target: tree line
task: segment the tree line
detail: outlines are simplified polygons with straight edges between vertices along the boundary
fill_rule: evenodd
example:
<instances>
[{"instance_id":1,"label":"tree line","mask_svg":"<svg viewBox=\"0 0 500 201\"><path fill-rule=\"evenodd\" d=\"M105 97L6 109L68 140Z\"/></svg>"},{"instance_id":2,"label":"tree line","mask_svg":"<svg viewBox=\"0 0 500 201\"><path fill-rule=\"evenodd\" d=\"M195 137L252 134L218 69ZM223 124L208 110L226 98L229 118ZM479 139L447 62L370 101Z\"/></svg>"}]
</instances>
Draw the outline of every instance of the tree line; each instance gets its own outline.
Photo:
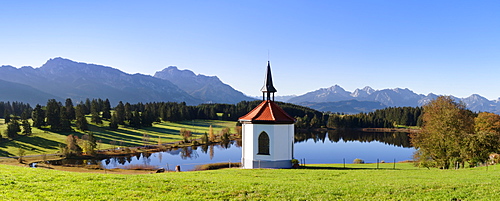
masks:
<instances>
[{"instance_id":1,"label":"tree line","mask_svg":"<svg viewBox=\"0 0 500 201\"><path fill-rule=\"evenodd\" d=\"M393 128L399 125L404 126L421 126L422 122L422 107L388 107L388 108L376 110L376 111L368 113L363 113L351 115L347 115L336 113L330 114L327 123L327 127L332 128Z\"/></svg>"}]
</instances>

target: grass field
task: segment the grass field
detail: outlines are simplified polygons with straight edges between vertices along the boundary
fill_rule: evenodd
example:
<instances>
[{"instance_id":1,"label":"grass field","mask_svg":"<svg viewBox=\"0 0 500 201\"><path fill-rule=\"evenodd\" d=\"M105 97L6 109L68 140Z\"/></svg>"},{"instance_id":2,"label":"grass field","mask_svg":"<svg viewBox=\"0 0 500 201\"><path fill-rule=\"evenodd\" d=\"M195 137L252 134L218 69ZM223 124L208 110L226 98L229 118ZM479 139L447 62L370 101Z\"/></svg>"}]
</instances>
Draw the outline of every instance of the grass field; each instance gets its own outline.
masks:
<instances>
[{"instance_id":1,"label":"grass field","mask_svg":"<svg viewBox=\"0 0 500 201\"><path fill-rule=\"evenodd\" d=\"M245 170L241 169L228 169L209 171L136 175L101 174L79 173L0 165L0 200L179 200L224 199L281 200L497 200L500 196L500 166L495 166L456 170L418 169L409 164L396 164L396 169L392 170L392 164L382 164L380 169L373 169L376 164L349 164L347 169L342 169L340 164L309 166L305 169L284 169L280 170L264 169Z\"/></svg>"},{"instance_id":2,"label":"grass field","mask_svg":"<svg viewBox=\"0 0 500 201\"><path fill-rule=\"evenodd\" d=\"M210 124L216 134L223 128L228 127L234 132L235 122L228 121L208 120L193 120L195 121L171 122L163 122L150 127L138 129L120 126L119 130L113 131L108 129L109 122L105 121L102 125L89 124L89 130L93 132L98 142L98 149L106 149L114 147L126 147L139 146L147 144L158 144L159 137L163 143L178 141L183 140L179 134L180 129L184 128L192 131L195 138L201 136L204 132L208 132ZM18 156L19 146L25 150L27 155L42 154L52 154L58 151L61 143L65 144L67 134L72 134L81 137L84 133L79 131L62 133L56 133L49 130L41 130L36 128L32 128L34 134L30 136L22 136L11 141L7 141L6 137L4 133L6 126L3 119L0 119L0 131L4 138L0 143L0 157L13 156ZM149 141L145 142L143 137L146 133L149 137ZM90 123L90 118L87 119Z\"/></svg>"}]
</instances>

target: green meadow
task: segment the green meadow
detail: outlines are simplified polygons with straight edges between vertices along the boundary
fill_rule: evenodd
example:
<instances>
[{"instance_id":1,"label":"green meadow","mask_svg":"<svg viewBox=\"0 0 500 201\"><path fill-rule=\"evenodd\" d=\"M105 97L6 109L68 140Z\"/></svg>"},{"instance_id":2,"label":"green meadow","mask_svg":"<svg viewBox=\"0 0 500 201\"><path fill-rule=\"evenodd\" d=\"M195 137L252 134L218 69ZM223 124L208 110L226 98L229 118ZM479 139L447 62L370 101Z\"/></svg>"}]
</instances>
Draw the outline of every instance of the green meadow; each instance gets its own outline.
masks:
<instances>
[{"instance_id":1,"label":"green meadow","mask_svg":"<svg viewBox=\"0 0 500 201\"><path fill-rule=\"evenodd\" d=\"M101 125L89 124L89 131L92 131L98 142L98 149L107 149L115 147L131 147L140 146L148 144L158 144L159 140L162 143L181 141L182 139L179 133L182 128L191 130L193 134L193 138L199 138L204 132L208 132L210 124L212 125L214 133L217 133L225 127L229 127L233 133L236 123L231 121L207 120L196 120L192 121L154 123L153 127L148 127L137 129L130 127L121 126L115 131L110 130L108 126L109 122L105 121ZM0 157L17 156L19 147L25 150L27 155L49 154L53 154L59 151L59 144L66 144L66 137L71 134L81 137L86 133L75 130L74 132L53 132L48 129L44 130L32 128L33 134L30 136L21 136L13 140L8 141L5 137L5 133L6 126L3 119L0 119L0 131L4 137L0 144ZM90 123L90 118L87 119Z\"/></svg>"},{"instance_id":2,"label":"green meadow","mask_svg":"<svg viewBox=\"0 0 500 201\"><path fill-rule=\"evenodd\" d=\"M500 166L493 166L459 170L419 169L407 163L396 163L396 169L392 169L394 164L381 164L380 169L376 169L376 164L348 164L345 170L341 164L323 165L310 165L302 169L255 169L251 170L239 169L227 169L207 171L175 172L156 174L128 175L65 172L53 170L0 165L0 200L199 200L206 199L229 200L385 200L497 200L500 196Z\"/></svg>"}]
</instances>

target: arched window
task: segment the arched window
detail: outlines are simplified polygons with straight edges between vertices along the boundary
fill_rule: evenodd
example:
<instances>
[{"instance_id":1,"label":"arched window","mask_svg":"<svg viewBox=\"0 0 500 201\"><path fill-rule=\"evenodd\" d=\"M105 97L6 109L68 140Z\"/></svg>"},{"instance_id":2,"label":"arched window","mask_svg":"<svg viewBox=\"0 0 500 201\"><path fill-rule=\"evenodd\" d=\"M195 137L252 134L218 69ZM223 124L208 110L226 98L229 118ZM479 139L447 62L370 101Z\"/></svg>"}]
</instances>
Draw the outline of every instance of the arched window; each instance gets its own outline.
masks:
<instances>
[{"instance_id":1,"label":"arched window","mask_svg":"<svg viewBox=\"0 0 500 201\"><path fill-rule=\"evenodd\" d=\"M270 155L269 148L270 141L269 138L268 134L265 132L261 132L258 138L258 155Z\"/></svg>"}]
</instances>

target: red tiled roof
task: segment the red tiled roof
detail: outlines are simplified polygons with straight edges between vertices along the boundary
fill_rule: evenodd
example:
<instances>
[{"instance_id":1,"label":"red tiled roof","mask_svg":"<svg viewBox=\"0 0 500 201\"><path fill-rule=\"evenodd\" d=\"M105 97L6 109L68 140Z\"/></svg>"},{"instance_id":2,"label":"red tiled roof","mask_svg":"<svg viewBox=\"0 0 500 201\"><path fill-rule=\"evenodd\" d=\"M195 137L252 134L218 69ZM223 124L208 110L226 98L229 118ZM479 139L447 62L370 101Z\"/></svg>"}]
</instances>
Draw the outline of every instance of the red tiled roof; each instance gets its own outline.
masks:
<instances>
[{"instance_id":1,"label":"red tiled roof","mask_svg":"<svg viewBox=\"0 0 500 201\"><path fill-rule=\"evenodd\" d=\"M247 114L239 118L239 121L244 122L260 123L277 124L293 124L295 121L295 119L287 114L285 111L272 101L266 100L261 103L251 111Z\"/></svg>"}]
</instances>

